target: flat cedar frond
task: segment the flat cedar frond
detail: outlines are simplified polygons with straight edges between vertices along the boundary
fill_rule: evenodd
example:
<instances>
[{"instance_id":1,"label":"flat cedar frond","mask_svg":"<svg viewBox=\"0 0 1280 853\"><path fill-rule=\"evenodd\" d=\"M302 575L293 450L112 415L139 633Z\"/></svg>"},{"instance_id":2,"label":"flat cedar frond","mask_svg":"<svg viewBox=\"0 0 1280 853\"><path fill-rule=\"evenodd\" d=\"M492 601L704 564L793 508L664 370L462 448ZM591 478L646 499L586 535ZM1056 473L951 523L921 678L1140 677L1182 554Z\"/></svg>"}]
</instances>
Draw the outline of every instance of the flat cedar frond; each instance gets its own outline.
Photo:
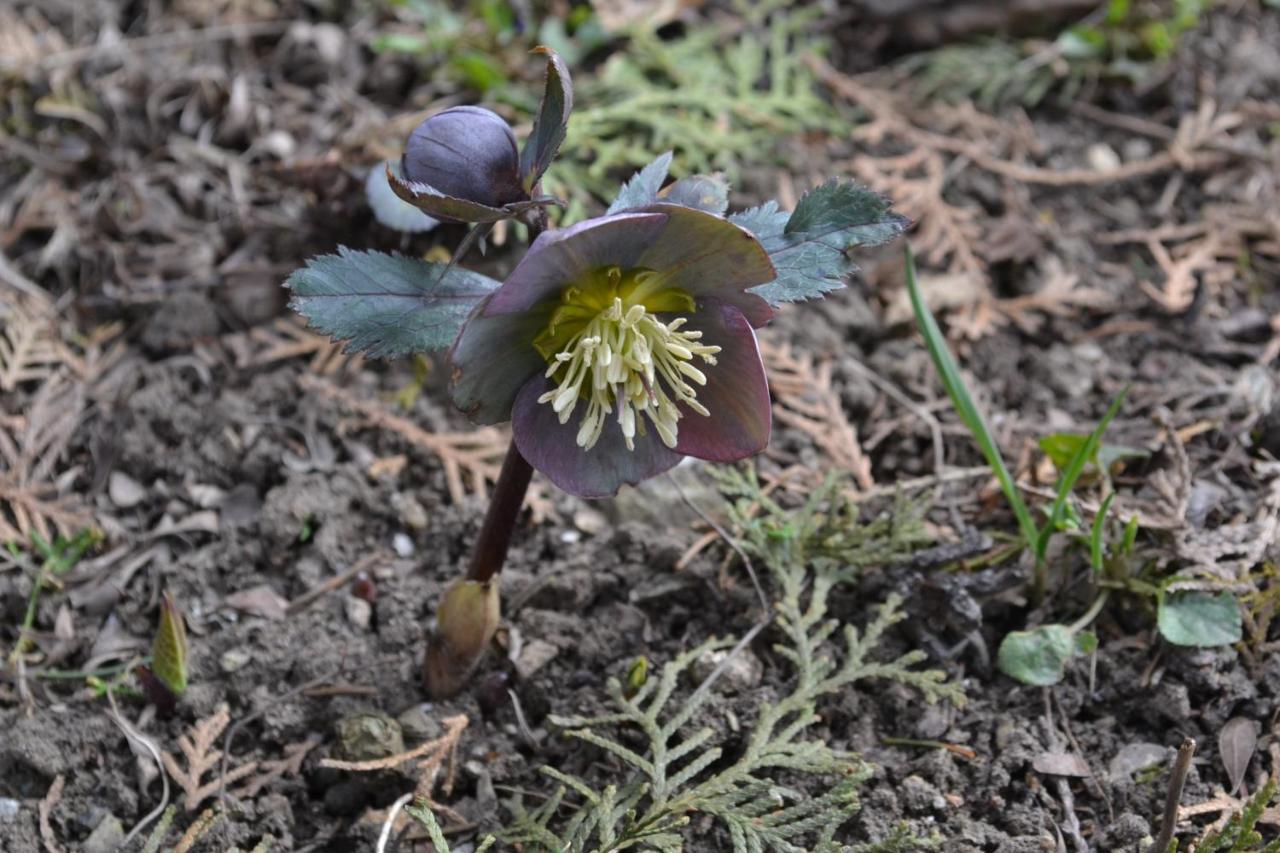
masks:
<instances>
[{"instance_id":1,"label":"flat cedar frond","mask_svg":"<svg viewBox=\"0 0 1280 853\"><path fill-rule=\"evenodd\" d=\"M83 419L86 403L83 386L56 373L47 379L35 394L23 419L0 424L0 542L27 539L34 533L52 542L55 532L69 538L89 524L92 515L74 495L61 495L56 480L58 466L76 429Z\"/></svg>"},{"instance_id":2,"label":"flat cedar frond","mask_svg":"<svg viewBox=\"0 0 1280 853\"><path fill-rule=\"evenodd\" d=\"M1276 838L1264 845L1262 836L1256 828L1278 792L1274 776L1247 802L1239 813L1233 815L1220 831L1210 831L1195 847L1196 853L1262 853L1280 853L1280 838ZM1177 851L1176 841L1169 849Z\"/></svg>"},{"instance_id":3,"label":"flat cedar frond","mask_svg":"<svg viewBox=\"0 0 1280 853\"><path fill-rule=\"evenodd\" d=\"M776 344L763 338L760 342L760 351L767 368L770 389L775 398L774 413L778 420L807 434L834 466L851 474L860 489L870 489L875 485L869 460L862 451L856 427L849 421L838 393L832 385L832 361L816 359L811 355L793 350L789 343Z\"/></svg>"},{"instance_id":4,"label":"flat cedar frond","mask_svg":"<svg viewBox=\"0 0 1280 853\"><path fill-rule=\"evenodd\" d=\"M933 542L923 525L927 505L899 496L889 510L871 519L862 519L862 506L851 500L839 477L831 474L820 487L810 490L806 503L795 509L783 507L759 481L753 465L708 469L723 497L729 502L729 517L737 543L745 552L764 561L775 573L785 571L787 566L798 565L847 573L869 566L890 564Z\"/></svg>"},{"instance_id":5,"label":"flat cedar frond","mask_svg":"<svg viewBox=\"0 0 1280 853\"><path fill-rule=\"evenodd\" d=\"M8 300L0 319L0 391L11 393L24 383L47 379L63 362L58 319L51 306L40 305L31 300L19 298Z\"/></svg>"},{"instance_id":6,"label":"flat cedar frond","mask_svg":"<svg viewBox=\"0 0 1280 853\"><path fill-rule=\"evenodd\" d=\"M213 715L196 722L189 732L179 737L178 746L185 760L185 769L171 753L162 750L161 758L167 772L185 793L184 808L190 812L207 798L215 794L224 783L229 784L256 772L259 762L251 761L232 768L221 778L216 775L210 781L202 782L206 774L220 766L222 752L214 747L230 721L229 708L224 702L218 706Z\"/></svg>"},{"instance_id":7,"label":"flat cedar frond","mask_svg":"<svg viewBox=\"0 0 1280 853\"><path fill-rule=\"evenodd\" d=\"M863 631L827 618L827 598L844 576L844 564L832 555L850 550L832 539L840 523L850 524L840 507L835 481L803 508L787 512L762 495L753 478L739 472L737 492L742 499L771 502L761 518L754 519L761 538L755 544L782 595L776 608L776 627L782 636L774 651L789 665L788 687L756 708L754 724L745 729L746 741L726 767L718 733L708 727L693 729L690 723L715 693L703 688L688 693L680 688L691 667L707 654L733 646L733 640L711 639L669 661L630 696L616 678L606 685L617 712L590 717L551 717L568 735L607 753L624 769L619 781L598 789L586 780L550 767L542 771L561 785L553 799L534 812L525 814L516 803L517 820L499 836L503 841L532 851L612 851L635 848L675 851L684 849L689 818L694 814L711 815L724 827L735 851L835 851L841 848L834 835L859 807L856 791L872 770L856 756L835 750L813 733L818 700L869 679L888 679L917 687L928 701L964 701L959 687L945 683L942 672L917 669L924 653L913 651L887 663L870 659L888 628L903 617L896 597L881 606ZM619 726L638 730L646 744L644 750L625 745L613 735ZM778 537L781 530L790 531L794 548L767 549L761 540ZM566 822L560 818L566 798L578 801ZM844 521L830 524L820 519L832 512Z\"/></svg>"},{"instance_id":8,"label":"flat cedar frond","mask_svg":"<svg viewBox=\"0 0 1280 853\"><path fill-rule=\"evenodd\" d=\"M298 381L304 390L336 403L367 421L370 425L396 433L406 441L440 460L443 467L451 499L456 503L463 503L471 494L484 499L491 484L495 483L510 442L509 429L495 427L484 427L462 432L432 433L376 402L363 399L332 383L311 375L303 375ZM535 524L553 515L553 508L542 483L535 480L530 486L527 499Z\"/></svg>"},{"instance_id":9,"label":"flat cedar frond","mask_svg":"<svg viewBox=\"0 0 1280 853\"><path fill-rule=\"evenodd\" d=\"M308 330L303 320L294 314L240 333L227 336L222 340L232 354L236 366L242 369L260 367L293 358L309 358L308 369L315 374L330 376L358 368L363 360L360 355L344 353L342 344Z\"/></svg>"},{"instance_id":10,"label":"flat cedar frond","mask_svg":"<svg viewBox=\"0 0 1280 853\"><path fill-rule=\"evenodd\" d=\"M253 775L241 786L230 791L231 796L242 799L253 799L266 787L277 780L290 776L296 776L301 772L302 764L313 749L321 743L320 736L313 735L304 740L283 746L284 757L277 759L258 762L258 772Z\"/></svg>"}]
</instances>

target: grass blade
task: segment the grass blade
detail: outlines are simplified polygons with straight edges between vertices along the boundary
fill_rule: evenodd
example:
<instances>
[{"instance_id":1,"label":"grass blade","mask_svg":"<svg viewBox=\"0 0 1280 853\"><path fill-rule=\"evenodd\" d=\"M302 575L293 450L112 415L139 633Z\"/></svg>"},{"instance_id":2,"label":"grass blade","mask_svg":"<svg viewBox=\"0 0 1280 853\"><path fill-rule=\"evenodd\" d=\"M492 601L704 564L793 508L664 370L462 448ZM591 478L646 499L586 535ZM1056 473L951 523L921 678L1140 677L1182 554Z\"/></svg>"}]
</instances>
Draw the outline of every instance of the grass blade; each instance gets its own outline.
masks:
<instances>
[{"instance_id":1,"label":"grass blade","mask_svg":"<svg viewBox=\"0 0 1280 853\"><path fill-rule=\"evenodd\" d=\"M1039 537L1038 528L1007 467L991 432L962 378L958 366L948 348L944 336L924 300L918 285L913 254L908 246L906 250L906 280L913 311L927 348L948 394L958 414L975 439L999 483L1017 519L1023 539L1028 547L1035 547Z\"/></svg>"}]
</instances>

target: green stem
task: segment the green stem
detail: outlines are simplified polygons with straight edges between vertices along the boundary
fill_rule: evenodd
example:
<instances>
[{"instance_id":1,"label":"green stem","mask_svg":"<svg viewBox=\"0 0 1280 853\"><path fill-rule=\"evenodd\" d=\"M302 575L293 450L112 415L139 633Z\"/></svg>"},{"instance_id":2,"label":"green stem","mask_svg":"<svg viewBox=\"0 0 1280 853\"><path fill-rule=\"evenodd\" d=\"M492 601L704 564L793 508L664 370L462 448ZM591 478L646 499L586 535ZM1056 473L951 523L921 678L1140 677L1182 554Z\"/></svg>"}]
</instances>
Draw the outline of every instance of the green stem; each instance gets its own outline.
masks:
<instances>
[{"instance_id":1,"label":"green stem","mask_svg":"<svg viewBox=\"0 0 1280 853\"><path fill-rule=\"evenodd\" d=\"M1088 610L1075 622L1068 628L1073 635L1087 627L1099 614L1105 605L1111 593L1111 589L1103 589Z\"/></svg>"}]
</instances>

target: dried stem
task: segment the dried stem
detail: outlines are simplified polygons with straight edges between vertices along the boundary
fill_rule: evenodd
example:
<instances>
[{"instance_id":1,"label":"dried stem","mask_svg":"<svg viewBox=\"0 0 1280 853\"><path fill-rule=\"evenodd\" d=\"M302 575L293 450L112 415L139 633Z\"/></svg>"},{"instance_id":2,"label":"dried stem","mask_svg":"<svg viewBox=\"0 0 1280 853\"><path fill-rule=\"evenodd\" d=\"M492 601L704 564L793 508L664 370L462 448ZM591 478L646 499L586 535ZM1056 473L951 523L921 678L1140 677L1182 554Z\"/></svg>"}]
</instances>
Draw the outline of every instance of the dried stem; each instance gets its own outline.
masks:
<instances>
[{"instance_id":1,"label":"dried stem","mask_svg":"<svg viewBox=\"0 0 1280 853\"><path fill-rule=\"evenodd\" d=\"M1164 812L1160 833L1153 845L1149 849L1149 853L1166 853L1172 841L1178 818L1178 808L1184 786L1196 749L1196 741L1188 736L1180 746L1171 775Z\"/></svg>"}]
</instances>

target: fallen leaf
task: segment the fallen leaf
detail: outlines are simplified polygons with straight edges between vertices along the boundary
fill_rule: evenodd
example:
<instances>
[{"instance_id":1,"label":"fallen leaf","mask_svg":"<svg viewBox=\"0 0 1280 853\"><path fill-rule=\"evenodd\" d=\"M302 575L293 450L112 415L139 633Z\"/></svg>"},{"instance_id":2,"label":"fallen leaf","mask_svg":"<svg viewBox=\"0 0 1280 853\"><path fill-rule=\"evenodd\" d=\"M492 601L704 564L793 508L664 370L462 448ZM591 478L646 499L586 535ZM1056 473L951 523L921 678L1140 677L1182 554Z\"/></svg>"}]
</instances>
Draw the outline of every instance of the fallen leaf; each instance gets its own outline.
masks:
<instances>
[{"instance_id":1,"label":"fallen leaf","mask_svg":"<svg viewBox=\"0 0 1280 853\"><path fill-rule=\"evenodd\" d=\"M263 584L228 595L225 600L226 606L248 614L274 620L282 619L287 615L288 601L268 585Z\"/></svg>"},{"instance_id":2,"label":"fallen leaf","mask_svg":"<svg viewBox=\"0 0 1280 853\"><path fill-rule=\"evenodd\" d=\"M1229 791L1233 796L1240 788L1257 744L1257 729L1253 720L1242 717L1235 717L1228 721L1221 730L1218 741L1219 753L1230 783Z\"/></svg>"},{"instance_id":3,"label":"fallen leaf","mask_svg":"<svg viewBox=\"0 0 1280 853\"><path fill-rule=\"evenodd\" d=\"M1072 753L1062 753L1046 752L1038 755L1033 761L1033 770L1046 775L1086 778L1091 775L1087 764L1079 755Z\"/></svg>"}]
</instances>

